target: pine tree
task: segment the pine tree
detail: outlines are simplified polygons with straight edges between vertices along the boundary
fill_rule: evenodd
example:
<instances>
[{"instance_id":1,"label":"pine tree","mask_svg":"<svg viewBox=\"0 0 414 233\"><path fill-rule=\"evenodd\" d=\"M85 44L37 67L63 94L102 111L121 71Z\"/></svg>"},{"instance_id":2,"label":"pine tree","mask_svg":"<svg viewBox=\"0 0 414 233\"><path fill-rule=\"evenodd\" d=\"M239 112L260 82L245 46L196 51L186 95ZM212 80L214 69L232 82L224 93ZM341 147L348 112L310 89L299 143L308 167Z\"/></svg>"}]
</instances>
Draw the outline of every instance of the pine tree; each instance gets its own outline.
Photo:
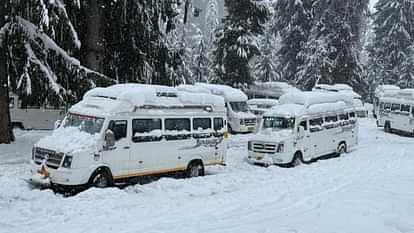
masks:
<instances>
[{"instance_id":1,"label":"pine tree","mask_svg":"<svg viewBox=\"0 0 414 233\"><path fill-rule=\"evenodd\" d=\"M388 84L397 84L404 88L409 87L414 87L412 68L414 66L413 59L414 27L414 1L410 0L379 0L375 6L376 12L374 15L374 30L375 36L372 43L370 53L370 76L376 76L377 83Z\"/></svg>"},{"instance_id":2,"label":"pine tree","mask_svg":"<svg viewBox=\"0 0 414 233\"><path fill-rule=\"evenodd\" d=\"M275 11L273 19L274 24L273 27L273 32L276 36L281 35L281 47L278 53L278 55L280 62L278 69L285 80L293 81L298 71L298 69L304 62L301 56L297 55L302 51L305 44L308 40L309 35L312 25L312 4L314 0L279 0L274 3L274 9Z\"/></svg>"},{"instance_id":3,"label":"pine tree","mask_svg":"<svg viewBox=\"0 0 414 233\"><path fill-rule=\"evenodd\" d=\"M226 0L225 4L228 14L223 21L221 26L217 31L217 47L214 53L215 59L214 64L217 75L221 80L221 82L231 85L252 83L253 80L249 63L254 56L259 54L257 36L263 33L263 24L266 21L268 14L267 2L262 0L239 0L241 1Z\"/></svg>"},{"instance_id":4,"label":"pine tree","mask_svg":"<svg viewBox=\"0 0 414 233\"><path fill-rule=\"evenodd\" d=\"M259 46L260 56L256 57L254 68L255 80L263 82L278 81L282 81L281 75L278 69L279 65L279 58L276 53L281 50L278 46L280 45L280 37L275 37L271 32L269 23L267 24L265 33L259 37Z\"/></svg>"},{"instance_id":5,"label":"pine tree","mask_svg":"<svg viewBox=\"0 0 414 233\"><path fill-rule=\"evenodd\" d=\"M368 4L368 0L349 1L335 0L331 1L327 0L317 0L313 5L314 7L313 26L308 40L303 51L299 54L305 62L300 68L296 81L298 85L305 89L311 89L317 82L330 84L335 83L341 83L348 84L361 93L366 92L366 84L363 75L363 68L359 59L361 47L361 34L364 27L365 20Z\"/></svg>"}]
</instances>

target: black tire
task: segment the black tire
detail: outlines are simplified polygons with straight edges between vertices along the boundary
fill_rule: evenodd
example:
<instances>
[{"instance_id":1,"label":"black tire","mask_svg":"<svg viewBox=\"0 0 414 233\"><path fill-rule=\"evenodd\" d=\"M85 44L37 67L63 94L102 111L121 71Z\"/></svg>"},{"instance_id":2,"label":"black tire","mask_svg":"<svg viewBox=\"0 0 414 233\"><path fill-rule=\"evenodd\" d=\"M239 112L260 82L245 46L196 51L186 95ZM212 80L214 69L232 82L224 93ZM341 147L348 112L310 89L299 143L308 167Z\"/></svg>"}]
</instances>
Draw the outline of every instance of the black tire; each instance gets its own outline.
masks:
<instances>
[{"instance_id":1,"label":"black tire","mask_svg":"<svg viewBox=\"0 0 414 233\"><path fill-rule=\"evenodd\" d=\"M203 176L205 175L204 170L204 166L202 162L200 161L192 161L188 166L186 172L186 176L187 178L191 178L196 177Z\"/></svg>"},{"instance_id":2,"label":"black tire","mask_svg":"<svg viewBox=\"0 0 414 233\"><path fill-rule=\"evenodd\" d=\"M99 169L94 172L89 181L89 185L90 187L103 188L111 187L113 185L113 181L112 177L109 172L108 172L104 169Z\"/></svg>"},{"instance_id":3,"label":"black tire","mask_svg":"<svg viewBox=\"0 0 414 233\"><path fill-rule=\"evenodd\" d=\"M386 122L384 125L384 132L389 133L391 133L391 127L389 122Z\"/></svg>"},{"instance_id":4,"label":"black tire","mask_svg":"<svg viewBox=\"0 0 414 233\"><path fill-rule=\"evenodd\" d=\"M347 144L344 142L343 142L339 144L337 150L337 155L339 158L342 154L347 153Z\"/></svg>"},{"instance_id":5,"label":"black tire","mask_svg":"<svg viewBox=\"0 0 414 233\"><path fill-rule=\"evenodd\" d=\"M235 133L232 128L230 124L227 125L228 131L230 134L235 134Z\"/></svg>"},{"instance_id":6,"label":"black tire","mask_svg":"<svg viewBox=\"0 0 414 233\"><path fill-rule=\"evenodd\" d=\"M301 152L296 152L294 155L294 156L291 163L291 167L295 167L299 166L304 163L303 156Z\"/></svg>"}]
</instances>

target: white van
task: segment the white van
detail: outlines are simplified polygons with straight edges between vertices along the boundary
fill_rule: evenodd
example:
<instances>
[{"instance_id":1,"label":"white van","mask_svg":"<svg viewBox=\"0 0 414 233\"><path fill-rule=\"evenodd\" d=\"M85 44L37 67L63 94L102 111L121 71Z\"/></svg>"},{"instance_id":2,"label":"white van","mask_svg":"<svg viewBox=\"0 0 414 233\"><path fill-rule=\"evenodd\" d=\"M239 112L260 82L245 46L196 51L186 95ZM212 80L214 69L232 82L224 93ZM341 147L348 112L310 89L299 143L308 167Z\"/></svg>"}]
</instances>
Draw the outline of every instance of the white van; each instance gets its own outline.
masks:
<instances>
[{"instance_id":1,"label":"white van","mask_svg":"<svg viewBox=\"0 0 414 233\"><path fill-rule=\"evenodd\" d=\"M402 89L401 91L395 92L389 97L383 97L379 98L379 113L377 117L377 126L383 126L385 132L399 131L407 133L414 134L414 89Z\"/></svg>"},{"instance_id":2,"label":"white van","mask_svg":"<svg viewBox=\"0 0 414 233\"><path fill-rule=\"evenodd\" d=\"M54 129L54 123L58 120L62 120L65 114L65 108L58 106L52 106L46 105L42 106L38 105L31 105L24 103L24 101L20 100L18 96L14 94L10 93L9 96L9 105L11 121L13 127L24 129L49 130Z\"/></svg>"},{"instance_id":3,"label":"white van","mask_svg":"<svg viewBox=\"0 0 414 233\"><path fill-rule=\"evenodd\" d=\"M379 85L375 90L374 94L373 103L373 112L374 118L378 118L380 114L380 98L388 97L392 97L396 95L401 89L397 86L393 85ZM382 127L384 126L382 125L378 125Z\"/></svg>"},{"instance_id":4,"label":"white van","mask_svg":"<svg viewBox=\"0 0 414 233\"><path fill-rule=\"evenodd\" d=\"M248 88L243 88L244 93L246 93L250 100L251 99L256 99L254 98L263 99L279 99L281 96L290 92L299 92L300 90L294 87L286 82L279 82L275 81L269 82L259 82L257 81L252 84L247 87Z\"/></svg>"},{"instance_id":5,"label":"white van","mask_svg":"<svg viewBox=\"0 0 414 233\"><path fill-rule=\"evenodd\" d=\"M229 86L224 85L210 84L201 83L197 83L194 85L182 85L178 87L180 90L184 90L189 92L204 93L211 93L211 94L223 97L226 105L228 121L228 128L230 132L244 133L255 132L256 128L256 117L249 109L247 103L248 98L243 92L238 89L233 88Z\"/></svg>"},{"instance_id":6,"label":"white van","mask_svg":"<svg viewBox=\"0 0 414 233\"><path fill-rule=\"evenodd\" d=\"M215 165L224 165L226 154L226 111L222 97L206 94L199 94L182 92L170 87L133 84L124 84L103 88L95 88L86 93L82 101L72 107L59 127L51 135L44 138L34 145L31 163L33 176L32 182L50 182L55 187L86 187L90 186L105 187L137 177L175 172L185 172L190 177L204 175L204 166Z\"/></svg>"},{"instance_id":7,"label":"white van","mask_svg":"<svg viewBox=\"0 0 414 233\"><path fill-rule=\"evenodd\" d=\"M324 92L305 92L301 93L292 93L285 95L280 98L280 105L276 106L264 114L259 132L248 141L248 162L267 166L273 164L295 166L303 162L309 162L317 159L321 157L335 153L340 154L346 152L358 143L358 128L356 115L354 111L352 97L343 94Z\"/></svg>"}]
</instances>

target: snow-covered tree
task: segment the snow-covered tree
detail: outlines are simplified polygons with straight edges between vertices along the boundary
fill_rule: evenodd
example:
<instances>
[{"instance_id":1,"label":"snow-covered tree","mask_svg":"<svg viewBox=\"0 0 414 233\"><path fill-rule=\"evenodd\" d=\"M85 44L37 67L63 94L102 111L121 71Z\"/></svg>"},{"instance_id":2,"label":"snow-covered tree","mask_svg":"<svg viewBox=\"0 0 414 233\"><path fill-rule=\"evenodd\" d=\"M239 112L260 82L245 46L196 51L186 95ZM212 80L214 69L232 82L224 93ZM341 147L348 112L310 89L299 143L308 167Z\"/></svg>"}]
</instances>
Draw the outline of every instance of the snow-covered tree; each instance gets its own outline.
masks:
<instances>
[{"instance_id":1,"label":"snow-covered tree","mask_svg":"<svg viewBox=\"0 0 414 233\"><path fill-rule=\"evenodd\" d=\"M283 81L281 75L279 71L279 58L276 53L280 50L280 36L275 36L271 33L270 24L266 24L266 29L263 35L259 36L259 47L260 55L255 58L254 65L254 74L257 81L267 82L272 81Z\"/></svg>"},{"instance_id":2,"label":"snow-covered tree","mask_svg":"<svg viewBox=\"0 0 414 233\"><path fill-rule=\"evenodd\" d=\"M413 76L413 71L414 63L413 56L414 34L414 0L379 0L375 6L376 12L374 15L374 30L375 36L372 43L370 53L370 76L377 79L376 83L389 84L397 84L403 87L414 87Z\"/></svg>"},{"instance_id":3,"label":"snow-covered tree","mask_svg":"<svg viewBox=\"0 0 414 233\"><path fill-rule=\"evenodd\" d=\"M281 39L281 47L277 54L280 60L278 68L281 72L282 78L290 81L294 80L300 66L303 65L303 57L297 55L302 51L304 46L308 40L309 35L312 25L312 4L315 0L279 0L274 2L273 30L275 36L280 35Z\"/></svg>"},{"instance_id":4,"label":"snow-covered tree","mask_svg":"<svg viewBox=\"0 0 414 233\"><path fill-rule=\"evenodd\" d=\"M253 80L249 63L254 56L259 54L257 36L263 33L263 24L266 20L268 15L267 1L261 0L242 0L236 1L230 0L226 0L225 4L228 14L224 19L217 33L214 65L218 76L222 82L230 85L251 83Z\"/></svg>"},{"instance_id":5,"label":"snow-covered tree","mask_svg":"<svg viewBox=\"0 0 414 233\"><path fill-rule=\"evenodd\" d=\"M366 92L366 84L363 75L363 68L360 62L361 38L362 30L364 26L368 4L368 0L347 1L337 0L316 0L313 6L313 26L310 33L308 41L299 56L305 61L297 75L297 84L305 89L310 89L317 83L343 83L348 84L361 93Z\"/></svg>"},{"instance_id":6,"label":"snow-covered tree","mask_svg":"<svg viewBox=\"0 0 414 233\"><path fill-rule=\"evenodd\" d=\"M219 25L219 19L218 4L217 0L208 0L207 4L207 8L205 18L205 34L206 40L205 40L208 47L208 48L212 48L214 40L215 34L215 32Z\"/></svg>"}]
</instances>

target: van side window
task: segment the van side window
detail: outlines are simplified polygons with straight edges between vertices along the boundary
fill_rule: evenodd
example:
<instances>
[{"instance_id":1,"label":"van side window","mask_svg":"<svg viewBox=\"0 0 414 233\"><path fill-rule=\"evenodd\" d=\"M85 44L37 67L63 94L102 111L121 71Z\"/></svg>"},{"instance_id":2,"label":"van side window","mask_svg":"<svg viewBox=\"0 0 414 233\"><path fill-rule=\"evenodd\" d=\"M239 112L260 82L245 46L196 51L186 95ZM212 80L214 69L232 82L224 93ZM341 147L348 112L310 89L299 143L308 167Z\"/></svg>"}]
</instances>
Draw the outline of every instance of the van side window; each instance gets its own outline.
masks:
<instances>
[{"instance_id":1,"label":"van side window","mask_svg":"<svg viewBox=\"0 0 414 233\"><path fill-rule=\"evenodd\" d=\"M355 112L350 112L349 115L350 120L348 121L352 124L355 124L356 122L356 117L355 119L356 115Z\"/></svg>"},{"instance_id":2,"label":"van side window","mask_svg":"<svg viewBox=\"0 0 414 233\"><path fill-rule=\"evenodd\" d=\"M414 106L411 106L411 113L413 117L414 115Z\"/></svg>"},{"instance_id":3,"label":"van side window","mask_svg":"<svg viewBox=\"0 0 414 233\"><path fill-rule=\"evenodd\" d=\"M299 126L302 126L306 132L307 128L307 121L305 120L303 121L301 121Z\"/></svg>"},{"instance_id":4,"label":"van side window","mask_svg":"<svg viewBox=\"0 0 414 233\"><path fill-rule=\"evenodd\" d=\"M389 111L391 108L391 104L389 103L385 103L384 106L384 110Z\"/></svg>"},{"instance_id":5,"label":"van side window","mask_svg":"<svg viewBox=\"0 0 414 233\"><path fill-rule=\"evenodd\" d=\"M382 101L379 106L379 108L381 111L384 110L384 103Z\"/></svg>"},{"instance_id":6,"label":"van side window","mask_svg":"<svg viewBox=\"0 0 414 233\"><path fill-rule=\"evenodd\" d=\"M339 115L340 125L343 126L348 125L349 123L349 118L348 114L341 114Z\"/></svg>"},{"instance_id":7,"label":"van side window","mask_svg":"<svg viewBox=\"0 0 414 233\"><path fill-rule=\"evenodd\" d=\"M211 119L209 118L194 118L193 121L193 130L197 131L200 130L204 130L211 129L212 127L211 123Z\"/></svg>"},{"instance_id":8,"label":"van side window","mask_svg":"<svg viewBox=\"0 0 414 233\"><path fill-rule=\"evenodd\" d=\"M9 107L10 109L14 108L15 103L14 102L15 98L13 97L9 97Z\"/></svg>"},{"instance_id":9,"label":"van side window","mask_svg":"<svg viewBox=\"0 0 414 233\"><path fill-rule=\"evenodd\" d=\"M311 133L316 132L323 130L322 126L323 122L323 118L321 117L322 118L317 118L309 120L310 127L309 128L309 129Z\"/></svg>"},{"instance_id":10,"label":"van side window","mask_svg":"<svg viewBox=\"0 0 414 233\"><path fill-rule=\"evenodd\" d=\"M184 118L176 118L172 119L165 119L165 125L166 139L169 140L182 140L191 137L191 133L190 119Z\"/></svg>"},{"instance_id":11,"label":"van side window","mask_svg":"<svg viewBox=\"0 0 414 233\"><path fill-rule=\"evenodd\" d=\"M355 118L355 112L350 112L349 115L350 118Z\"/></svg>"},{"instance_id":12,"label":"van side window","mask_svg":"<svg viewBox=\"0 0 414 233\"><path fill-rule=\"evenodd\" d=\"M162 138L162 123L161 119L136 119L132 120L132 141L137 143L138 142L143 142L160 141Z\"/></svg>"},{"instance_id":13,"label":"van side window","mask_svg":"<svg viewBox=\"0 0 414 233\"><path fill-rule=\"evenodd\" d=\"M338 120L338 118L335 114L335 116L329 116L325 117L325 122L324 127L327 129L331 129L337 127L337 124L336 124Z\"/></svg>"},{"instance_id":14,"label":"van side window","mask_svg":"<svg viewBox=\"0 0 414 233\"><path fill-rule=\"evenodd\" d=\"M410 105L403 105L405 104L401 105L401 112L403 112L406 116L410 111Z\"/></svg>"},{"instance_id":15,"label":"van side window","mask_svg":"<svg viewBox=\"0 0 414 233\"><path fill-rule=\"evenodd\" d=\"M126 138L127 136L127 121L125 120L117 120L115 121L110 121L108 129L109 129L113 132L115 136L115 140L117 141L123 138Z\"/></svg>"},{"instance_id":16,"label":"van side window","mask_svg":"<svg viewBox=\"0 0 414 233\"><path fill-rule=\"evenodd\" d=\"M399 111L400 109L400 104L392 104L391 109L391 111Z\"/></svg>"},{"instance_id":17,"label":"van side window","mask_svg":"<svg viewBox=\"0 0 414 233\"><path fill-rule=\"evenodd\" d=\"M214 129L215 131L219 131L223 129L224 127L224 123L223 118L214 118Z\"/></svg>"}]
</instances>

